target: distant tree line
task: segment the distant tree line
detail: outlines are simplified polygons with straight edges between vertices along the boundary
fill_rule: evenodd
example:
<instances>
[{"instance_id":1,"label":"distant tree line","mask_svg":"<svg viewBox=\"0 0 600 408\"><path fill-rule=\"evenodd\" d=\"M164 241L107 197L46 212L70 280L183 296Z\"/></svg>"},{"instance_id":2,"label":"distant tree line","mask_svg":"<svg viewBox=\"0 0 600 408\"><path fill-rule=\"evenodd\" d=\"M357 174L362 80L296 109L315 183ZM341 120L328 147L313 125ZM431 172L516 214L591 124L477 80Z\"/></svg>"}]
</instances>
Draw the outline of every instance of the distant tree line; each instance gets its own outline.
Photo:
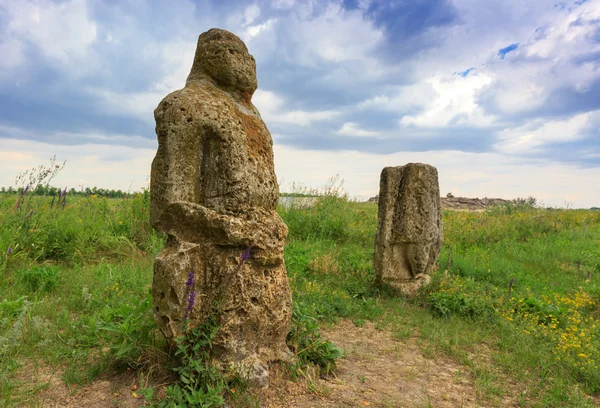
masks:
<instances>
[{"instance_id":1,"label":"distant tree line","mask_svg":"<svg viewBox=\"0 0 600 408\"><path fill-rule=\"evenodd\" d=\"M67 190L68 196L90 196L95 195L99 197L116 198L128 198L135 194L131 192L124 192L121 190L112 190L94 187L92 188L83 188L83 187L78 190L74 188ZM40 196L55 196L59 195L59 191L64 192L66 188L53 187L53 186L38 185L32 189L28 189L27 194L30 194ZM15 188L11 186L12 187L0 187L0 194L23 194L24 188L22 187Z\"/></svg>"}]
</instances>

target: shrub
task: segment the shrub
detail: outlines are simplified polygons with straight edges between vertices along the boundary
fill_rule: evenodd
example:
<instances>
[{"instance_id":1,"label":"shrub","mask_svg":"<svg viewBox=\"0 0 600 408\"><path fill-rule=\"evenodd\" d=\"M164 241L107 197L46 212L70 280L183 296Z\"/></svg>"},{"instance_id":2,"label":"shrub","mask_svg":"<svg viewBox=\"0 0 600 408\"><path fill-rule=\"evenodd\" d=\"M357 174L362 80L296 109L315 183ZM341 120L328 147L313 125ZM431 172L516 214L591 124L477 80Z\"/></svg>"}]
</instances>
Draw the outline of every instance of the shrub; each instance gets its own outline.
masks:
<instances>
[{"instance_id":1,"label":"shrub","mask_svg":"<svg viewBox=\"0 0 600 408\"><path fill-rule=\"evenodd\" d=\"M51 291L59 285L59 267L52 265L39 265L26 269L22 269L15 271L15 275L16 279L31 291Z\"/></svg>"}]
</instances>

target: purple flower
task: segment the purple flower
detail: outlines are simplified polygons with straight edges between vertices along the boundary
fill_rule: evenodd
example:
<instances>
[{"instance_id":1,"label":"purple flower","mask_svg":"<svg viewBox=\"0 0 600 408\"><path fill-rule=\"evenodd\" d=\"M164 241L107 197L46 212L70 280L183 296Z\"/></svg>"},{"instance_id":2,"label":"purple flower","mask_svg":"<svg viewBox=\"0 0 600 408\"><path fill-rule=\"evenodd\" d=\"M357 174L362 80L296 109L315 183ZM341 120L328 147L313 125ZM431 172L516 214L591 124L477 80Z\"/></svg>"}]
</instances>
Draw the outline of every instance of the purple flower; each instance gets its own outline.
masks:
<instances>
[{"instance_id":1,"label":"purple flower","mask_svg":"<svg viewBox=\"0 0 600 408\"><path fill-rule=\"evenodd\" d=\"M197 292L193 291L189 293L187 299L187 305L184 317L184 319L188 319L190 313L192 312L195 300L196 294L196 293Z\"/></svg>"},{"instance_id":2,"label":"purple flower","mask_svg":"<svg viewBox=\"0 0 600 408\"><path fill-rule=\"evenodd\" d=\"M194 273L192 269L188 274L188 278L186 282L186 286L189 290L194 284Z\"/></svg>"},{"instance_id":3,"label":"purple flower","mask_svg":"<svg viewBox=\"0 0 600 408\"><path fill-rule=\"evenodd\" d=\"M65 187L63 192L63 196L66 196L67 194L67 187Z\"/></svg>"},{"instance_id":4,"label":"purple flower","mask_svg":"<svg viewBox=\"0 0 600 408\"><path fill-rule=\"evenodd\" d=\"M31 210L30 213L29 213L27 218L31 217L34 213L34 210Z\"/></svg>"},{"instance_id":5,"label":"purple flower","mask_svg":"<svg viewBox=\"0 0 600 408\"><path fill-rule=\"evenodd\" d=\"M196 291L192 290L195 282L194 279L194 272L192 269L188 274L188 278L185 284L186 285L187 299L187 304L185 312L184 319L188 319L190 313L192 312L195 300L196 295Z\"/></svg>"},{"instance_id":6,"label":"purple flower","mask_svg":"<svg viewBox=\"0 0 600 408\"><path fill-rule=\"evenodd\" d=\"M58 196L59 200L59 202L62 196L62 192L59 188L58 192Z\"/></svg>"},{"instance_id":7,"label":"purple flower","mask_svg":"<svg viewBox=\"0 0 600 408\"><path fill-rule=\"evenodd\" d=\"M246 262L251 256L251 250L253 246L253 244L250 244L242 253L240 258L240 262L239 264L240 266Z\"/></svg>"},{"instance_id":8,"label":"purple flower","mask_svg":"<svg viewBox=\"0 0 600 408\"><path fill-rule=\"evenodd\" d=\"M12 245L10 245L7 252L7 257L10 257L12 255L13 251Z\"/></svg>"},{"instance_id":9,"label":"purple flower","mask_svg":"<svg viewBox=\"0 0 600 408\"><path fill-rule=\"evenodd\" d=\"M65 207L66 203L66 198L63 194L62 209L66 208Z\"/></svg>"},{"instance_id":10,"label":"purple flower","mask_svg":"<svg viewBox=\"0 0 600 408\"><path fill-rule=\"evenodd\" d=\"M27 193L27 192L29 189L29 185L27 185L23 192L23 194Z\"/></svg>"}]
</instances>

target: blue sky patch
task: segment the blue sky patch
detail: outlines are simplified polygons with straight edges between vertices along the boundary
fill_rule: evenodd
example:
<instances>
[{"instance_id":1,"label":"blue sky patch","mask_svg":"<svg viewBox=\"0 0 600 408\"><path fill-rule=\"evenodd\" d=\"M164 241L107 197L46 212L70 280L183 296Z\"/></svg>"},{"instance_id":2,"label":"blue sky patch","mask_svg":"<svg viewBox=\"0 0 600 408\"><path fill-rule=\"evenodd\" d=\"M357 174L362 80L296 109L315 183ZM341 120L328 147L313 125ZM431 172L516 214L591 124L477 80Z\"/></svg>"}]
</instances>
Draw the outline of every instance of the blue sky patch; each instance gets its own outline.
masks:
<instances>
[{"instance_id":1,"label":"blue sky patch","mask_svg":"<svg viewBox=\"0 0 600 408\"><path fill-rule=\"evenodd\" d=\"M511 52L516 50L519 46L519 43L513 43L515 44L511 44L508 46L500 49L497 54L498 55L500 59L504 59L505 55Z\"/></svg>"}]
</instances>

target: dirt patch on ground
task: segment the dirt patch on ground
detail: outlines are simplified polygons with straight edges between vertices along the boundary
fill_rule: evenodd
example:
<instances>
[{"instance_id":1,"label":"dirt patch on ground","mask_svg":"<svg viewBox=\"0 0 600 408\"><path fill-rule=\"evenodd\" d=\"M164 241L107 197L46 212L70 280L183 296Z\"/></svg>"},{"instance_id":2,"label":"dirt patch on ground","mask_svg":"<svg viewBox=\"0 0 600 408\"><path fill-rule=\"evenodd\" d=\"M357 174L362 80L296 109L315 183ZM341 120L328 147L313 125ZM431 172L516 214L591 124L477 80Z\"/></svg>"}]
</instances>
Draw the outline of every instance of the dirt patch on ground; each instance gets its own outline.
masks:
<instances>
[{"instance_id":1,"label":"dirt patch on ground","mask_svg":"<svg viewBox=\"0 0 600 408\"><path fill-rule=\"evenodd\" d=\"M349 321L344 321L334 327L322 331L324 336L345 350L345 356L338 363L338 370L335 376L327 379L317 379L311 387L279 378L272 378L273 385L267 392L260 406L269 408L290 407L306 408L311 407L387 407L391 408L410 407L436 407L447 408L484 406L478 399L469 368L445 357L426 358L414 337L405 342L394 339L390 332L378 330L369 322L360 327L356 327Z\"/></svg>"},{"instance_id":2,"label":"dirt patch on ground","mask_svg":"<svg viewBox=\"0 0 600 408\"><path fill-rule=\"evenodd\" d=\"M396 408L407 407L438 407L445 408L490 406L487 402L479 401L473 382L473 377L469 368L445 357L426 358L417 342L418 334L405 341L395 339L390 331L378 330L370 321L359 327L354 326L351 321L343 321L333 327L322 330L323 336L345 350L345 356L339 360L337 374L325 379L316 377L312 382L304 380L290 381L284 370L276 367L271 371L271 386L266 390L258 392L261 407L269 408L382 407ZM63 407L91 407L95 408L116 407L138 407L144 405L144 399L134 391L139 387L137 375L131 371L116 375L103 374L90 384L69 389L65 384L58 370L47 368L36 368L33 383L48 385L38 393L36 406L48 408Z\"/></svg>"},{"instance_id":3,"label":"dirt patch on ground","mask_svg":"<svg viewBox=\"0 0 600 408\"><path fill-rule=\"evenodd\" d=\"M137 374L128 371L120 374L114 373L105 373L96 378L92 383L81 386L67 386L63 379L61 370L46 366L29 366L23 368L22 373L27 372L30 378L19 378L23 385L42 388L37 394L26 406L33 406L45 408L55 408L59 407L72 408L88 407L93 408L119 407L130 408L144 406L145 402L142 396L138 395L138 379Z\"/></svg>"}]
</instances>

